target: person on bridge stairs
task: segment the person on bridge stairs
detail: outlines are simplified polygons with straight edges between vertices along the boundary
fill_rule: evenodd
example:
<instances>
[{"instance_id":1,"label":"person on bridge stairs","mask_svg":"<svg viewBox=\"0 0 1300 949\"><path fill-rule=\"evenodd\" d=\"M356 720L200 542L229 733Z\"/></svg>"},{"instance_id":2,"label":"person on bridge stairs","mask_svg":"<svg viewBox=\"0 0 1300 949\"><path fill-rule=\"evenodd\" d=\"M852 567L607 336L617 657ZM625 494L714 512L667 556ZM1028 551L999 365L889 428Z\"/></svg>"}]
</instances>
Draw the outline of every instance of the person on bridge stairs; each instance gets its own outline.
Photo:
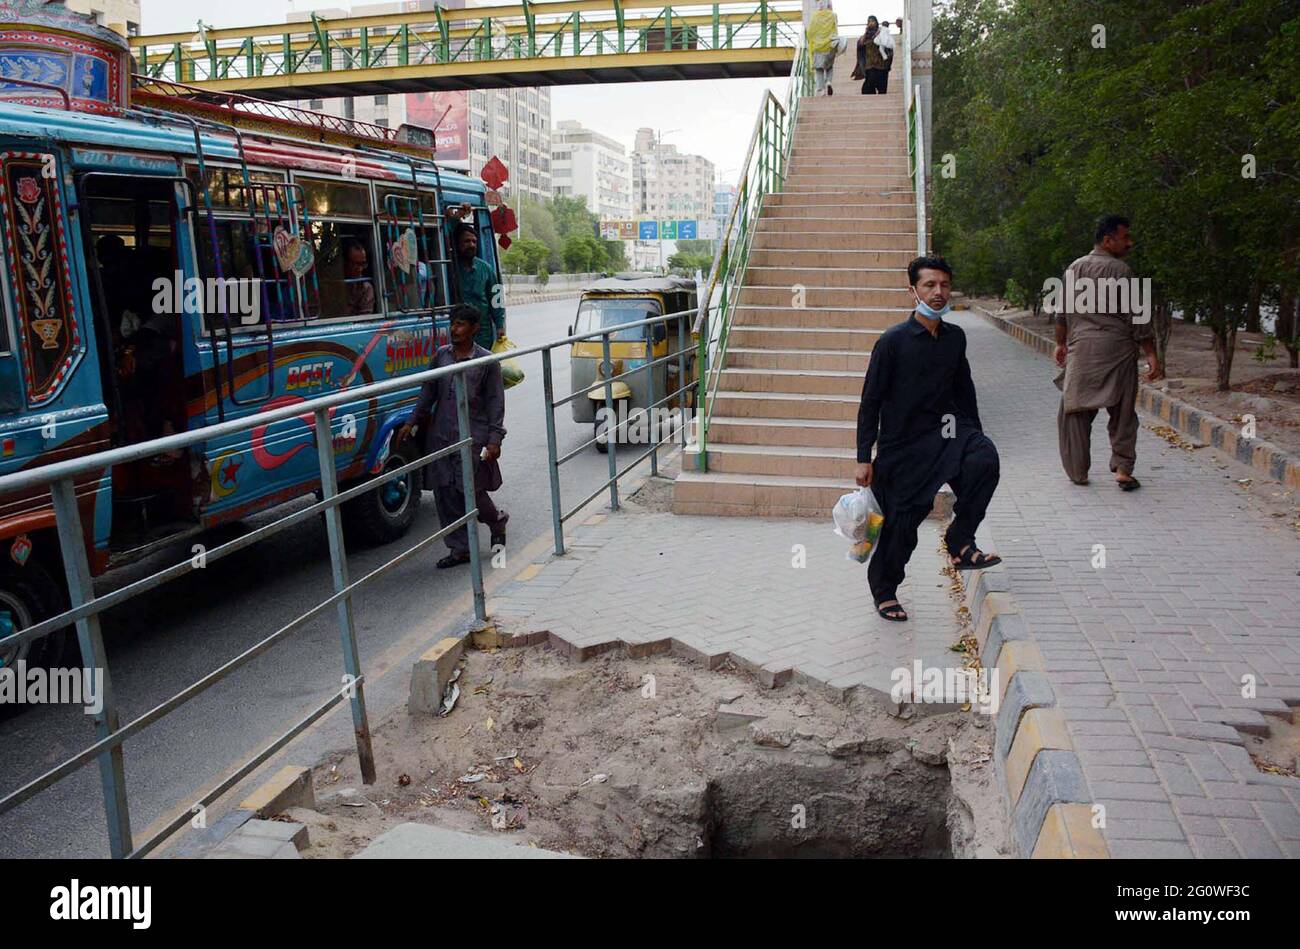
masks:
<instances>
[{"instance_id":1,"label":"person on bridge stairs","mask_svg":"<svg viewBox=\"0 0 1300 949\"><path fill-rule=\"evenodd\" d=\"M504 386L499 362L464 369L474 464L473 488L478 520L489 527L492 548L505 545L508 514L496 507L488 493L499 489L503 480L498 462L506 430L504 426ZM402 444L418 426L423 432L422 454L434 452L460 441L454 377L450 375L423 384L411 420L400 427L393 446ZM465 495L461 478L462 462L459 450L436 460L425 469L432 486L441 525L445 527L465 515ZM428 368L432 369L492 355L474 340L479 326L479 313L474 307L462 304L453 308L450 315L451 344L438 347ZM435 564L439 569L470 562L468 530L466 524L443 537L450 553Z\"/></svg>"},{"instance_id":2,"label":"person on bridge stairs","mask_svg":"<svg viewBox=\"0 0 1300 949\"><path fill-rule=\"evenodd\" d=\"M453 229L453 244L457 258L460 303L472 305L479 314L480 324L474 341L490 352L497 339L505 337L504 289L496 279L490 264L478 256L478 230L470 223L462 221Z\"/></svg>"},{"instance_id":3,"label":"person on bridge stairs","mask_svg":"<svg viewBox=\"0 0 1300 949\"><path fill-rule=\"evenodd\" d=\"M954 518L943 539L952 564L958 570L982 569L1001 562L1001 557L978 550L974 536L1000 479L999 455L992 441L983 433L962 328L947 322L952 269L941 257L921 256L909 263L908 277L917 305L907 320L885 330L872 350L862 392L857 427L857 484L872 487L885 519L868 567L868 580L879 615L893 622L909 618L897 598L897 590L918 540L917 529L930 512L939 489L947 482L955 494Z\"/></svg>"},{"instance_id":4,"label":"person on bridge stairs","mask_svg":"<svg viewBox=\"0 0 1300 949\"><path fill-rule=\"evenodd\" d=\"M810 19L808 29L809 46L812 53L816 84L815 95L821 95L824 89L827 96L833 96L831 78L838 45L838 19L831 6L830 0L817 0L816 9Z\"/></svg>"},{"instance_id":5,"label":"person on bridge stairs","mask_svg":"<svg viewBox=\"0 0 1300 949\"><path fill-rule=\"evenodd\" d=\"M1065 293L1055 326L1055 361L1064 371L1054 380L1063 393L1058 413L1058 437L1061 460L1067 476L1076 484L1087 485L1089 476L1091 428L1100 408L1107 408L1111 452L1110 467L1121 490L1130 491L1141 487L1134 473L1139 422L1136 410L1139 346L1145 351L1150 367L1148 381L1155 382L1163 376L1149 320L1135 321L1133 270L1121 259L1133 249L1129 220L1119 215L1107 215L1098 222L1093 250L1070 264L1066 272ZM1129 301L1126 311L1112 312L1106 288L1116 286L1109 280L1123 280L1129 288L1121 299ZM1085 290L1091 284L1093 305L1078 305L1072 295Z\"/></svg>"},{"instance_id":6,"label":"person on bridge stairs","mask_svg":"<svg viewBox=\"0 0 1300 949\"><path fill-rule=\"evenodd\" d=\"M857 66L852 77L863 79L861 94L886 94L889 69L892 62L894 44L890 31L881 27L875 16L869 16L864 34L857 40Z\"/></svg>"}]
</instances>

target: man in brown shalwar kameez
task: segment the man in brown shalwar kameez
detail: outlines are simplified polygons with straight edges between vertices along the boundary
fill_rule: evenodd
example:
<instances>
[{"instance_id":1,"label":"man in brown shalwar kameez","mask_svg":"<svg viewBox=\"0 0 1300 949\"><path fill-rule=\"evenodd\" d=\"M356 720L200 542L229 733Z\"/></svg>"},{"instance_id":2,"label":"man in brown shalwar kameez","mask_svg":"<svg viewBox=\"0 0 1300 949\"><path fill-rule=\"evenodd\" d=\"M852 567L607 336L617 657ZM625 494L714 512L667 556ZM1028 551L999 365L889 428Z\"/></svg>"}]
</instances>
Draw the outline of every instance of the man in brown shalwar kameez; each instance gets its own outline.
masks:
<instances>
[{"instance_id":1,"label":"man in brown shalwar kameez","mask_svg":"<svg viewBox=\"0 0 1300 949\"><path fill-rule=\"evenodd\" d=\"M488 525L492 547L505 545L508 514L496 507L488 493L501 488L502 478L498 461L504 436L504 387L499 361L475 366L464 371L474 463L472 491L479 522ZM393 443L399 446L416 428L422 429L422 450L426 455L456 443L461 439L453 375L449 375L424 383L410 421L400 428ZM457 451L432 462L426 469L426 485L434 490L439 518L443 528L464 516L466 509L465 490L461 479L462 459ZM474 306L460 304L450 312L450 344L438 347L428 368L438 368L492 355L474 341L480 314ZM470 562L470 533L464 524L443 538L450 552L435 565L442 569Z\"/></svg>"},{"instance_id":2,"label":"man in brown shalwar kameez","mask_svg":"<svg viewBox=\"0 0 1300 949\"><path fill-rule=\"evenodd\" d=\"M1148 382L1163 377L1149 321L1149 298L1145 315L1136 311L1132 289L1127 297L1130 306L1110 311L1105 280L1135 281L1132 269L1122 260L1133 248L1128 219L1110 214L1099 221L1093 250L1067 267L1062 310L1057 313L1055 331L1055 361L1064 371L1056 381L1063 394L1058 414L1059 449L1065 472L1076 485L1089 483L1091 426L1099 410L1106 407L1111 451L1110 467L1120 488L1127 491L1141 486L1133 474L1139 425L1136 408L1139 345L1146 354L1150 367ZM1094 305L1079 307L1069 289L1080 288L1091 282Z\"/></svg>"}]
</instances>

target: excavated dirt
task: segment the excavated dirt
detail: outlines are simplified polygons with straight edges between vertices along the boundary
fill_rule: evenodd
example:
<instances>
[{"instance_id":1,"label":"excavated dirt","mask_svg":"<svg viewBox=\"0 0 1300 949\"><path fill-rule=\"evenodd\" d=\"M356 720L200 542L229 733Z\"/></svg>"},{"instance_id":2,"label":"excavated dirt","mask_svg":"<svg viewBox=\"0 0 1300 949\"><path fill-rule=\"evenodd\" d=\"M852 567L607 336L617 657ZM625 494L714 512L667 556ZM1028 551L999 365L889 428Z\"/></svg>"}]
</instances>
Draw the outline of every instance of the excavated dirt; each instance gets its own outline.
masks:
<instances>
[{"instance_id":1,"label":"excavated dirt","mask_svg":"<svg viewBox=\"0 0 1300 949\"><path fill-rule=\"evenodd\" d=\"M793 684L774 691L731 667L713 671L671 656L630 659L611 652L579 664L542 646L468 653L463 661L461 699L447 717L397 714L373 735L380 776L373 787L359 785L355 757L340 754L315 770L316 811L293 809L288 815L310 826L307 858L351 856L387 829L409 820L506 838L518 843L595 857L992 857L1006 855L1001 803L993 781L991 758L992 722L977 712L952 712L902 721L860 695L842 702Z\"/></svg>"}]
</instances>

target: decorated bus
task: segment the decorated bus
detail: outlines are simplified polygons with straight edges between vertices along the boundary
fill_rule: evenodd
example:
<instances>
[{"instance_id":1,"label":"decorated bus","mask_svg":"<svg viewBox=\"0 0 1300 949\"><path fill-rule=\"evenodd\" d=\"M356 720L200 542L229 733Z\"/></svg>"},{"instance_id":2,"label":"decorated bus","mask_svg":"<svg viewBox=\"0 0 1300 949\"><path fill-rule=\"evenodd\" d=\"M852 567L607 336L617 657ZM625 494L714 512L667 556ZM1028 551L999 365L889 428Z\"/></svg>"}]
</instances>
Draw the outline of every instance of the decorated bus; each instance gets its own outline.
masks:
<instances>
[{"instance_id":1,"label":"decorated bus","mask_svg":"<svg viewBox=\"0 0 1300 949\"><path fill-rule=\"evenodd\" d=\"M495 236L514 224L495 191L507 173L495 159L481 180L438 168L428 129L389 129L250 99L132 77L126 40L55 3L0 1L0 475L259 413L426 368L458 294L450 231L463 222L479 230L478 252L500 277ZM307 414L108 469L78 481L76 490L92 572L99 574L196 533L320 490L313 419ZM0 497L0 637L67 608L50 494L45 489ZM337 408L329 432L341 484L355 484L409 461L410 443L390 451L391 432L407 418L417 392L413 388ZM346 503L348 537L382 543L407 531L420 504L419 473L409 472ZM50 663L68 637L49 637L0 655L0 665L20 659Z\"/></svg>"}]
</instances>

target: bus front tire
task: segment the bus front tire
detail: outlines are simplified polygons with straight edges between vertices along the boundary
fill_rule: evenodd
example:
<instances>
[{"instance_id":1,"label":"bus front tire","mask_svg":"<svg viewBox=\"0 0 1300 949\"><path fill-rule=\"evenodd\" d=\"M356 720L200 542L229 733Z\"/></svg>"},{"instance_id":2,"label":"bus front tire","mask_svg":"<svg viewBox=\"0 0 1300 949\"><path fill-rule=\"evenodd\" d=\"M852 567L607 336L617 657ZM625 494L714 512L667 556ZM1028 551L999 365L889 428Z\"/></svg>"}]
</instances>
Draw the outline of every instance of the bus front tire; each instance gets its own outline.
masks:
<instances>
[{"instance_id":1,"label":"bus front tire","mask_svg":"<svg viewBox=\"0 0 1300 949\"><path fill-rule=\"evenodd\" d=\"M417 468L395 478L386 478L383 473L375 477L376 487L342 505L346 531L363 543L374 545L386 544L407 534L416 519L421 501L422 471ZM385 472L404 465L417 457L407 447L392 450L385 464Z\"/></svg>"},{"instance_id":2,"label":"bus front tire","mask_svg":"<svg viewBox=\"0 0 1300 949\"><path fill-rule=\"evenodd\" d=\"M67 609L66 597L61 586L41 563L31 561L21 568L11 568L0 571L0 611L9 613L14 632L20 631ZM63 660L70 640L70 628L64 628L35 641L30 641L7 649L0 647L0 667L7 667L22 659L29 666L54 667Z\"/></svg>"}]
</instances>

